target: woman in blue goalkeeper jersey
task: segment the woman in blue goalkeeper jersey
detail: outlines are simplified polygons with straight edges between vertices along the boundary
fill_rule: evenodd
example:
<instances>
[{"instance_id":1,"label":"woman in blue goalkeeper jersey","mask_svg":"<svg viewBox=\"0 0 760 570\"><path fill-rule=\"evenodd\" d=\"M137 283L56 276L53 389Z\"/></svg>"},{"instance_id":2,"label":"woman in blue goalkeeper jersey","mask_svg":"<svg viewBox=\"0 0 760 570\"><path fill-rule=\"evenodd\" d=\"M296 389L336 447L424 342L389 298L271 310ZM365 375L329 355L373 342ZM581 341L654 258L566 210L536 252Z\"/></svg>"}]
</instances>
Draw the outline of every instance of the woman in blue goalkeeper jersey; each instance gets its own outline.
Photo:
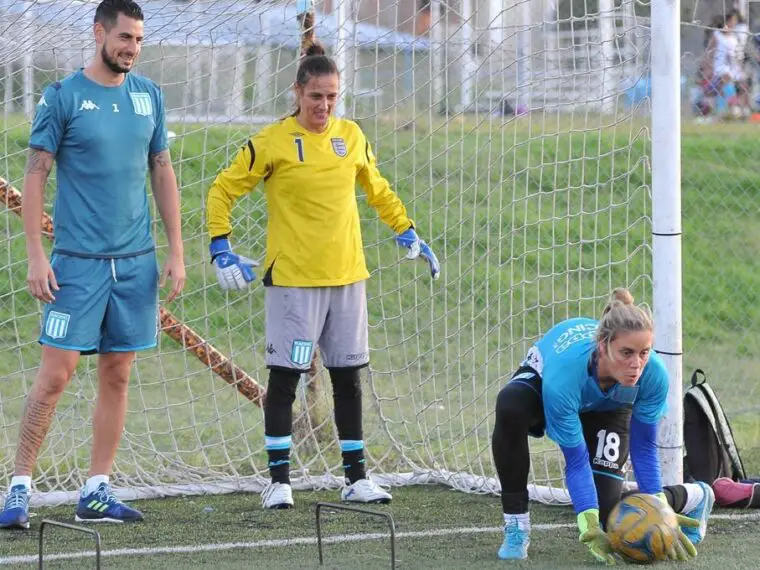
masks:
<instances>
[{"instance_id":1,"label":"woman in blue goalkeeper jersey","mask_svg":"<svg viewBox=\"0 0 760 570\"><path fill-rule=\"evenodd\" d=\"M502 489L501 495L504 517L504 541L498 552L500 559L526 559L528 554L530 527L527 486L530 463L528 436L541 437L545 432L561 448L566 464L566 484L577 516L580 538L597 561L615 563L605 531L606 518L623 493L624 469L630 451L635 476L640 492L657 495L679 513L679 536L670 558L688 559L696 555L695 545L705 537L707 521L715 499L709 485L698 483L663 487L656 446L657 426L665 411L669 383L667 371L660 357L652 350L653 326L649 313L634 304L631 294L625 289L616 289L600 320L585 318L568 319L554 326L530 350L519 368L498 395L492 449Z\"/></svg>"}]
</instances>

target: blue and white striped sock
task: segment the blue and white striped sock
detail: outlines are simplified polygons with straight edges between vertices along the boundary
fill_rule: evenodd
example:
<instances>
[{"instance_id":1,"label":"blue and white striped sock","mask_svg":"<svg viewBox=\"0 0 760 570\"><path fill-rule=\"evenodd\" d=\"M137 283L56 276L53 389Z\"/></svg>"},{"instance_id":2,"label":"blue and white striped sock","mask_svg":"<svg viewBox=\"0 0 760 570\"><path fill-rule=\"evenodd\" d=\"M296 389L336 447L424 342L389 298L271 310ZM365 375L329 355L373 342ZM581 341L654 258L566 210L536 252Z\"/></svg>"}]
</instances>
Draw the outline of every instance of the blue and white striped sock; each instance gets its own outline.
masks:
<instances>
[{"instance_id":1,"label":"blue and white striped sock","mask_svg":"<svg viewBox=\"0 0 760 570\"><path fill-rule=\"evenodd\" d=\"M366 478L365 462L364 455L364 440L340 440L341 449L343 460L343 465L346 477L351 485L361 479Z\"/></svg>"},{"instance_id":2,"label":"blue and white striped sock","mask_svg":"<svg viewBox=\"0 0 760 570\"><path fill-rule=\"evenodd\" d=\"M272 482L279 483L290 484L289 471L289 457L292 444L292 436L271 436L265 435L265 446L268 456L268 465Z\"/></svg>"}]
</instances>

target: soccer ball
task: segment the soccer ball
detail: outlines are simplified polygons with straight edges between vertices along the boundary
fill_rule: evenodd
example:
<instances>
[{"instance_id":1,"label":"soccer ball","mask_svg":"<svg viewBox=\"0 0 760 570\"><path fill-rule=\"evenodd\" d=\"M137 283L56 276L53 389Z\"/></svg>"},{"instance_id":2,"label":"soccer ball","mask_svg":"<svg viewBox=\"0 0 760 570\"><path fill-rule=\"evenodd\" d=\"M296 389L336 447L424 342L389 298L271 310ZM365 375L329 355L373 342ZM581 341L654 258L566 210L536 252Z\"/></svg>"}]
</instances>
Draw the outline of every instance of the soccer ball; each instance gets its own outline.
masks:
<instances>
[{"instance_id":1,"label":"soccer ball","mask_svg":"<svg viewBox=\"0 0 760 570\"><path fill-rule=\"evenodd\" d=\"M607 534L613 549L627 561L645 564L667 559L667 552L672 549L677 538L677 518L672 508L653 495L639 494L632 494L621 500L610 513L607 524Z\"/></svg>"}]
</instances>

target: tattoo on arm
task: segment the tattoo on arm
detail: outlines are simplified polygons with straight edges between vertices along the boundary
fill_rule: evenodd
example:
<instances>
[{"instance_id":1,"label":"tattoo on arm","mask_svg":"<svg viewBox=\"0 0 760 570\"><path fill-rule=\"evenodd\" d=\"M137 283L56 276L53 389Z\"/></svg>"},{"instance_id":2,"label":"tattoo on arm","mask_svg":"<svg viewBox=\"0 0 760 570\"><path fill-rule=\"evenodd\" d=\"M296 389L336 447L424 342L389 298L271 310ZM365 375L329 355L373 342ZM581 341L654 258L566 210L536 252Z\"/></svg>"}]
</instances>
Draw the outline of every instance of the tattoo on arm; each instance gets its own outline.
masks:
<instances>
[{"instance_id":1,"label":"tattoo on arm","mask_svg":"<svg viewBox=\"0 0 760 570\"><path fill-rule=\"evenodd\" d=\"M29 149L26 167L26 174L42 174L46 175L50 173L53 163L53 157L50 153L36 149Z\"/></svg>"},{"instance_id":2,"label":"tattoo on arm","mask_svg":"<svg viewBox=\"0 0 760 570\"><path fill-rule=\"evenodd\" d=\"M20 473L31 472L37 459L38 454L47 434L55 412L55 405L42 402L36 399L33 392L27 399L21 426L21 430L15 462L15 472Z\"/></svg>"},{"instance_id":3,"label":"tattoo on arm","mask_svg":"<svg viewBox=\"0 0 760 570\"><path fill-rule=\"evenodd\" d=\"M168 150L165 150L151 155L149 159L149 164L151 171L159 167L165 167L171 164L169 152Z\"/></svg>"}]
</instances>

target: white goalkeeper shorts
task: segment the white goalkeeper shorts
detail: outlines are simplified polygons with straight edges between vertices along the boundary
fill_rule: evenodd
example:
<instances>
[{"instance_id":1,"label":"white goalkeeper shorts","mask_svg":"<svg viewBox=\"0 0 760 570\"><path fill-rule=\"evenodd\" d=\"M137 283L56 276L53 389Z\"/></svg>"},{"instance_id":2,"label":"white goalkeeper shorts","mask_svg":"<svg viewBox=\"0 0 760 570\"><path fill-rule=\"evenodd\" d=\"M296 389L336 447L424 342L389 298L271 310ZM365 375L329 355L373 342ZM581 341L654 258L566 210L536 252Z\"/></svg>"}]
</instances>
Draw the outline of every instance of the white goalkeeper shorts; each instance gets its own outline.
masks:
<instances>
[{"instance_id":1,"label":"white goalkeeper shorts","mask_svg":"<svg viewBox=\"0 0 760 570\"><path fill-rule=\"evenodd\" d=\"M322 360L326 368L359 368L369 364L367 300L365 282L362 281L342 286L306 288L273 286L265 286L266 342L266 366L304 371L309 369L315 347L320 347Z\"/></svg>"}]
</instances>

